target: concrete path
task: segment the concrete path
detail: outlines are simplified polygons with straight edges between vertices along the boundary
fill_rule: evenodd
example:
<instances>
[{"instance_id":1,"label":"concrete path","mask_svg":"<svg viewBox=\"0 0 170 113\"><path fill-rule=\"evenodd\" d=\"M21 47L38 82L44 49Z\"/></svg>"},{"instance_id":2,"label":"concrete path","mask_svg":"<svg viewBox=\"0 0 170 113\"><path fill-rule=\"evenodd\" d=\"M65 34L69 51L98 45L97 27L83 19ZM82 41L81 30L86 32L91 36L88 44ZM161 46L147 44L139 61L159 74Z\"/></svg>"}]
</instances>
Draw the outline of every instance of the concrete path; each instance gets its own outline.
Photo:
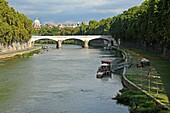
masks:
<instances>
[{"instance_id":1,"label":"concrete path","mask_svg":"<svg viewBox=\"0 0 170 113\"><path fill-rule=\"evenodd\" d=\"M13 57L14 56L18 54L23 54L27 52L33 51L34 50L41 49L41 47L34 47L30 48L21 50L12 51L6 52L0 52L0 59L3 58Z\"/></svg>"}]
</instances>

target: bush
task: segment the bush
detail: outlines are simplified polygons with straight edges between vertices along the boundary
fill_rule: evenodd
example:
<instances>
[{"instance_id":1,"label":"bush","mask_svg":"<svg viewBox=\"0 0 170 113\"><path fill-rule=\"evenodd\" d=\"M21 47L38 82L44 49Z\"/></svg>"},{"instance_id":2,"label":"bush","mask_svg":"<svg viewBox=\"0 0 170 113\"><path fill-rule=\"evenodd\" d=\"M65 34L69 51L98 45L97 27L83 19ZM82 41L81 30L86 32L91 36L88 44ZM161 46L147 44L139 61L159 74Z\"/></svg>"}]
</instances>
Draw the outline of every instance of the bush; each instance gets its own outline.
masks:
<instances>
[{"instance_id":1,"label":"bush","mask_svg":"<svg viewBox=\"0 0 170 113\"><path fill-rule=\"evenodd\" d=\"M121 92L121 94L117 94L117 96L115 98L117 101L119 103L130 106L130 109L129 109L131 113L157 113L163 110L164 109L160 106L157 106L156 103L157 102L155 102L150 98L148 97L144 94L142 92L130 89L123 89L119 91Z\"/></svg>"},{"instance_id":2,"label":"bush","mask_svg":"<svg viewBox=\"0 0 170 113\"><path fill-rule=\"evenodd\" d=\"M144 107L134 108L134 110L131 106L130 110L130 113L157 113L161 111L162 111L162 107L160 106L152 106L148 107Z\"/></svg>"}]
</instances>

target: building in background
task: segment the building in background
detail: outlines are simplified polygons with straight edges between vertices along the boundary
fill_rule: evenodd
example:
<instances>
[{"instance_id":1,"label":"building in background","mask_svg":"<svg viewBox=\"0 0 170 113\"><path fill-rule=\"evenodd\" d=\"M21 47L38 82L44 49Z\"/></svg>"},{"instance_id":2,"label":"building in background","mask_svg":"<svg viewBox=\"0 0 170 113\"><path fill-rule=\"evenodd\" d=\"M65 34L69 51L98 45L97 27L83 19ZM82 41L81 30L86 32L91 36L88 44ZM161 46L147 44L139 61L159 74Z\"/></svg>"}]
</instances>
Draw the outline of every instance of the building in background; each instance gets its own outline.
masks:
<instances>
[{"instance_id":1,"label":"building in background","mask_svg":"<svg viewBox=\"0 0 170 113\"><path fill-rule=\"evenodd\" d=\"M41 25L40 21L37 16L36 18L33 22L33 26L35 29L39 29L45 27L51 28L55 27L59 27L61 29L66 27L73 28L79 27L83 25L87 25L87 22L83 21L85 22L70 23L66 23L52 24L48 23Z\"/></svg>"},{"instance_id":2,"label":"building in background","mask_svg":"<svg viewBox=\"0 0 170 113\"><path fill-rule=\"evenodd\" d=\"M60 27L58 28L63 28L67 27L74 28L79 27L83 25L87 25L86 22L80 22L82 23L76 22L78 23L69 23L65 24L59 23L61 24L56 24L56 26Z\"/></svg>"},{"instance_id":3,"label":"building in background","mask_svg":"<svg viewBox=\"0 0 170 113\"><path fill-rule=\"evenodd\" d=\"M33 27L37 29L41 28L41 25L39 20L37 16L33 23Z\"/></svg>"}]
</instances>

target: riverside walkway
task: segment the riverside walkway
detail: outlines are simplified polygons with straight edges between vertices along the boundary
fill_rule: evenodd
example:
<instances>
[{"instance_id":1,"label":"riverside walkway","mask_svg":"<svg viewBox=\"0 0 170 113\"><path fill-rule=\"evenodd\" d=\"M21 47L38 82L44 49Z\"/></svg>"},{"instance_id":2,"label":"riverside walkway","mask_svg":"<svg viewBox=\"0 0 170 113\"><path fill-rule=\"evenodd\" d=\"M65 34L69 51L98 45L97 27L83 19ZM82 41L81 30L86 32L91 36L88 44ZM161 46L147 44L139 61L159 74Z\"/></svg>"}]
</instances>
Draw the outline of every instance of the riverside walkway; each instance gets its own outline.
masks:
<instances>
[{"instance_id":1,"label":"riverside walkway","mask_svg":"<svg viewBox=\"0 0 170 113\"><path fill-rule=\"evenodd\" d=\"M29 48L20 50L11 51L5 52L0 52L0 59L3 58L7 58L12 57L18 54L22 54L32 51L39 49L41 49L41 47L31 47L33 48Z\"/></svg>"}]
</instances>

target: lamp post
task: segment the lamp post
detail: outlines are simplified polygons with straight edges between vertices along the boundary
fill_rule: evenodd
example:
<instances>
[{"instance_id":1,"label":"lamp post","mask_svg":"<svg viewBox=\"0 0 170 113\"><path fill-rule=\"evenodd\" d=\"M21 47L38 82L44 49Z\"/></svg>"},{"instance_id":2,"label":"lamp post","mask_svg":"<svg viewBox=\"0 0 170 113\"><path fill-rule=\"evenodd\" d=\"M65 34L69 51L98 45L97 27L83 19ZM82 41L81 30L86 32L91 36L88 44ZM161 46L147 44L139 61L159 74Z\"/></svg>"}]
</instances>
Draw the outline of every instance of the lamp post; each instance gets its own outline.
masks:
<instances>
[{"instance_id":1,"label":"lamp post","mask_svg":"<svg viewBox=\"0 0 170 113\"><path fill-rule=\"evenodd\" d=\"M158 84L158 77L160 74L158 71L156 75L157 87L157 96L158 94L158 87L159 89Z\"/></svg>"},{"instance_id":2,"label":"lamp post","mask_svg":"<svg viewBox=\"0 0 170 113\"><path fill-rule=\"evenodd\" d=\"M141 86L142 88L142 83L143 79L142 74L142 67L140 67L141 71Z\"/></svg>"},{"instance_id":3,"label":"lamp post","mask_svg":"<svg viewBox=\"0 0 170 113\"><path fill-rule=\"evenodd\" d=\"M119 37L118 42L118 49L120 46L121 41Z\"/></svg>"},{"instance_id":4,"label":"lamp post","mask_svg":"<svg viewBox=\"0 0 170 113\"><path fill-rule=\"evenodd\" d=\"M150 70L148 73L148 90L150 93Z\"/></svg>"}]
</instances>

